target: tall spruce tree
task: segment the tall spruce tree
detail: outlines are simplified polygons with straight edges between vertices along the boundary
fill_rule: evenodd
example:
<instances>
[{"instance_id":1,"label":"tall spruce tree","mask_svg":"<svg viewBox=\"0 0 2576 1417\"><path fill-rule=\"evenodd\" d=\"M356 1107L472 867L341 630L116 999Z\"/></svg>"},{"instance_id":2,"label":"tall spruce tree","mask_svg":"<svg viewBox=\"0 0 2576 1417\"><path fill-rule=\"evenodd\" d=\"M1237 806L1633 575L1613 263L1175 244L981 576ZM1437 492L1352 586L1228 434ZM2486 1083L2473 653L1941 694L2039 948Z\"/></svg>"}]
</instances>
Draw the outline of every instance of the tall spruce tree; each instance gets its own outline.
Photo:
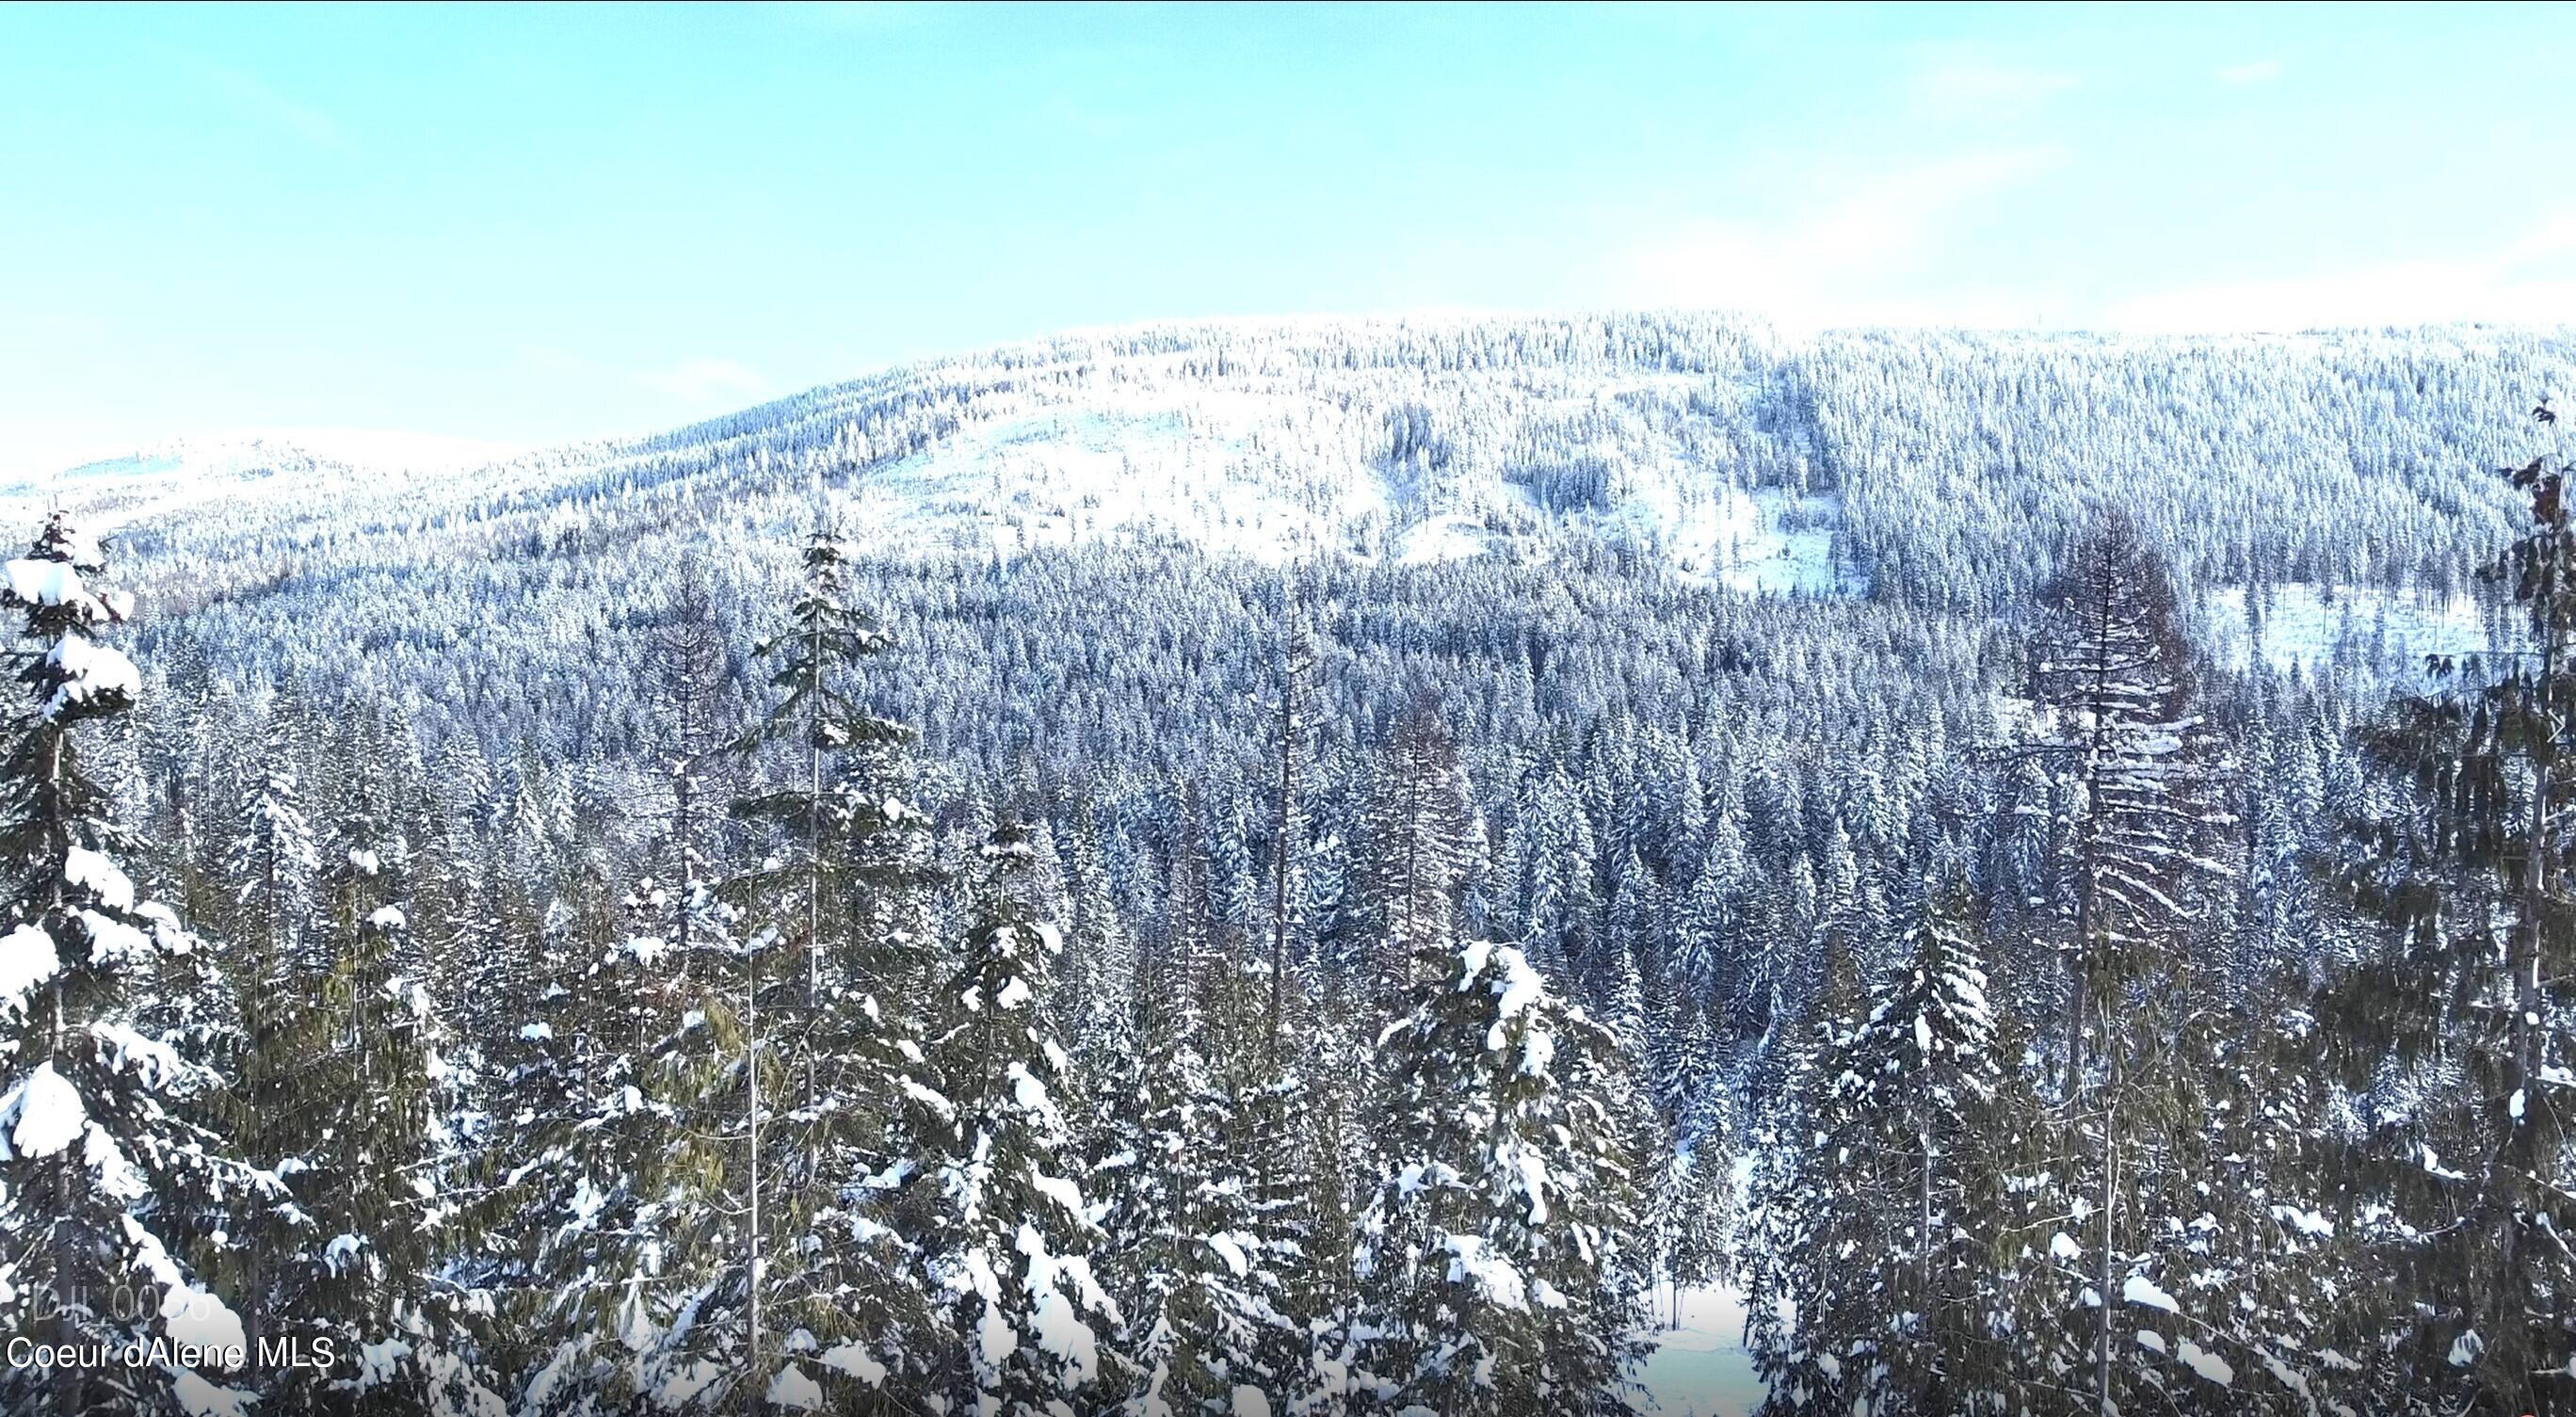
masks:
<instances>
[{"instance_id":1,"label":"tall spruce tree","mask_svg":"<svg viewBox=\"0 0 2576 1417\"><path fill-rule=\"evenodd\" d=\"M1416 987L1412 1011L1389 1029L1379 1051L1389 1097L1381 1178L1362 1220L1356 1268L1361 1298L1352 1395L1386 1412L1418 1407L1446 1415L1612 1410L1624 1399L1643 1351L1634 1331L1644 1316L1643 1260L1649 1248L1637 1216L1643 1158L1629 1156L1618 1097L1626 1065L1615 1039L1557 996L1517 948L1474 942L1455 948L1446 976Z\"/></svg>"},{"instance_id":2,"label":"tall spruce tree","mask_svg":"<svg viewBox=\"0 0 2576 1417\"><path fill-rule=\"evenodd\" d=\"M2213 842L2227 818L2219 803L2224 757L2199 709L2192 660L2164 562L2128 518L2107 514L2074 548L2043 594L2030 657L2031 723L2012 755L2040 764L2054 779L2062 958L2065 962L2058 1107L2069 1152L2065 1173L2083 1173L2090 1281L2068 1296L2067 1353L2086 1352L2092 1406L2106 1414L2119 1405L2121 1390L2148 1371L2124 1362L2120 1296L2155 1279L2137 1270L2147 1221L2131 1197L2174 1114L2177 1053L2168 1046L2193 1011L2191 935L2206 886L2229 873Z\"/></svg>"},{"instance_id":3,"label":"tall spruce tree","mask_svg":"<svg viewBox=\"0 0 2576 1417\"><path fill-rule=\"evenodd\" d=\"M982 876L959 967L939 1001L947 1022L926 1051L936 1089L916 1085L911 1093L926 1154L913 1178L915 1243L948 1317L949 1342L930 1392L952 1411L980 1412L987 1417L1040 1417L1079 1406L1102 1376L1101 1336L1118 1322L1117 1306L1093 1275L1089 1254L1098 1234L1074 1168L1068 1119L1070 1059L1047 1023L1048 966L1063 946L1057 929L1034 913L1027 875L1035 857L1024 829L1006 820L979 847Z\"/></svg>"},{"instance_id":4,"label":"tall spruce tree","mask_svg":"<svg viewBox=\"0 0 2576 1417\"><path fill-rule=\"evenodd\" d=\"M1766 1411L1865 1410L1876 1415L2012 1412L2021 1396L1996 1351L1990 1226L2001 1178L1992 1167L1991 1139L2036 1120L1996 1056L1985 971L1963 896L1951 893L1929 904L1908 933L1902 961L1874 985L1857 1024L1832 1030L1787 1105L1799 1120L1798 1133L1762 1177L1755 1205L1769 1217L1754 1286L1777 1306L1756 1356L1771 1386Z\"/></svg>"},{"instance_id":5,"label":"tall spruce tree","mask_svg":"<svg viewBox=\"0 0 2576 1417\"><path fill-rule=\"evenodd\" d=\"M143 900L114 856L133 844L84 770L85 728L131 710L141 690L136 666L97 636L130 615L131 598L90 584L107 567L101 547L56 512L25 555L0 566L0 605L21 615L17 701L0 765L0 855L8 929L0 937L0 1268L11 1331L48 1344L117 1346L157 1340L236 1347L248 1341L241 1316L201 1285L188 1262L188 1242L274 1213L285 1201L279 1179L229 1158L200 1103L220 1083L201 1052L224 1027L219 1015L195 1028L173 1027L159 991L178 985L202 990L197 1007L221 1009L223 987L173 913ZM72 1417L95 1411L225 1408L246 1399L220 1367L177 1359L137 1369L101 1357L97 1362L0 1368L0 1406Z\"/></svg>"},{"instance_id":6,"label":"tall spruce tree","mask_svg":"<svg viewBox=\"0 0 2576 1417\"><path fill-rule=\"evenodd\" d=\"M2370 1176L2370 1198L2391 1209L2380 1249L2414 1303L2398 1316L2402 1350L2419 1382L2447 1387L2439 1402L2501 1413L2560 1410L2576 1403L2575 1156L2568 1119L2576 1103L2576 909L2568 888L2576 858L2576 783L2576 534L2567 504L2569 462L2556 450L2506 472L2529 508L2523 532L2487 571L2513 607L2512 638L2467 663L2435 662L2448 685L2397 704L2362 740L2374 765L2405 790L2385 810L2356 812L2358 899L2393 927L2327 1001L2327 1021L2367 1129L2345 1160ZM2536 415L2555 438L2559 415L2544 403Z\"/></svg>"}]
</instances>

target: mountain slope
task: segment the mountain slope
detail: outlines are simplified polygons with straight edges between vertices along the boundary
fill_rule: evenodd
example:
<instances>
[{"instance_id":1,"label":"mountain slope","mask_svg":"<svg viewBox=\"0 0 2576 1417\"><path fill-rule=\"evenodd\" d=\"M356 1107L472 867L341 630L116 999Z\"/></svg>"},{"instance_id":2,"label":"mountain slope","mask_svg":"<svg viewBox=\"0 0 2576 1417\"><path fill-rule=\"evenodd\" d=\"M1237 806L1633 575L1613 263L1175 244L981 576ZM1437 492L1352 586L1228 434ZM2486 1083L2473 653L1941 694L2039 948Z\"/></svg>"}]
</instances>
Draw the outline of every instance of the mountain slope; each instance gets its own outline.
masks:
<instances>
[{"instance_id":1,"label":"mountain slope","mask_svg":"<svg viewBox=\"0 0 2576 1417\"><path fill-rule=\"evenodd\" d=\"M1316 547L1401 559L1538 543L1569 529L1721 581L1793 532L1834 535L1843 572L1908 596L1947 600L2017 589L2011 555L2057 541L2090 504L2126 500L2199 576L2402 581L2441 574L2504 530L2502 501L2476 477L2532 400L2576 377L2576 347L2563 337L2473 329L2198 340L1845 332L1794 345L1760 326L1717 317L1619 316L1569 320L1474 319L1209 325L1078 336L893 370L652 437L553 449L440 477L354 478L315 506L318 484L287 476L241 481L218 499L149 502L133 518L177 551L247 536L266 555L356 532L406 541L429 529L521 534L567 507L628 506L654 522L754 508L764 517L807 514L818 490L889 550L1016 549L1121 536L1273 558ZM1777 489L1758 517L1734 494Z\"/></svg>"},{"instance_id":2,"label":"mountain slope","mask_svg":"<svg viewBox=\"0 0 2576 1417\"><path fill-rule=\"evenodd\" d=\"M89 471L45 490L117 523L126 566L155 612L260 673L285 664L336 677L363 655L380 683L452 702L467 682L549 674L569 646L617 658L621 629L665 600L683 562L700 563L750 627L789 568L781 547L819 514L835 517L878 555L987 557L1078 545L1110 557L1205 552L1269 562L1322 549L1400 567L1489 555L1510 563L1662 567L1686 584L1776 593L1868 596L1926 613L1982 616L2023 601L2072 531L2103 506L2121 507L2167 548L2187 589L2371 586L2406 615L2453 619L2462 576L2508 533L2513 512L2491 468L2521 447L2519 417L2543 393L2576 386L2576 345L2564 336L2475 328L2195 340L1852 331L1793 343L1758 325L1712 315L1212 324L1080 335L889 371L651 437L558 448L464 468L363 469L327 458L252 457Z\"/></svg>"}]
</instances>

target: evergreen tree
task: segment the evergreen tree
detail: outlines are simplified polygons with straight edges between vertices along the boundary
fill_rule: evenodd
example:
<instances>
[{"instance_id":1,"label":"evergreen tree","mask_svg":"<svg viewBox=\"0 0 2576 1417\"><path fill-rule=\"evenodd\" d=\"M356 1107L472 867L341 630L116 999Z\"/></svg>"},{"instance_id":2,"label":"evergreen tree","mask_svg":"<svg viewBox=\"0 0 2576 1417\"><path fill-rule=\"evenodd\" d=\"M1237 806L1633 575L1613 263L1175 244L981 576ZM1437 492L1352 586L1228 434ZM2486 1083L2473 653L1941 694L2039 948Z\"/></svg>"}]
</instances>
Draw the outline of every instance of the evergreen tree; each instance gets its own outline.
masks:
<instances>
[{"instance_id":1,"label":"evergreen tree","mask_svg":"<svg viewBox=\"0 0 2576 1417\"><path fill-rule=\"evenodd\" d=\"M1362 1222L1357 1268L1364 1319L1356 1387L1389 1412L1416 1406L1448 1414L1611 1409L1622 1402L1642 1350L1632 1331L1643 1314L1643 1290L1631 1286L1632 1263L1647 1250L1637 1221L1639 1158L1627 1155L1616 1093L1625 1067L1614 1039L1557 997L1517 949L1478 942L1457 949L1446 977L1416 989L1414 1009L1389 1031L1380 1056L1391 1090L1383 1175Z\"/></svg>"},{"instance_id":2,"label":"evergreen tree","mask_svg":"<svg viewBox=\"0 0 2576 1417\"><path fill-rule=\"evenodd\" d=\"M102 548L55 513L25 556L0 565L0 605L23 615L18 677L23 690L0 762L0 871L5 871L7 929L0 944L0 1204L0 1268L12 1331L48 1344L119 1346L158 1339L220 1346L246 1343L243 1319L199 1282L187 1263L187 1242L210 1228L255 1226L285 1203L279 1179L228 1158L219 1138L196 1118L218 1079L203 1060L221 1015L178 1028L157 992L185 979L202 989L200 1007L225 998L194 941L170 911L142 900L113 856L132 844L83 768L84 728L131 710L141 690L135 665L97 635L130 616L131 598L89 583L106 569ZM237 1403L249 1394L225 1385L224 1372L176 1362L132 1371L105 1360L59 1368L0 1368L0 1402L16 1412L50 1411L68 1417L125 1405L164 1411ZM150 1303L119 1303L114 1296L140 1292Z\"/></svg>"},{"instance_id":3,"label":"evergreen tree","mask_svg":"<svg viewBox=\"0 0 2576 1417\"><path fill-rule=\"evenodd\" d=\"M2506 588L2518 632L2479 662L2435 665L2457 678L2446 691L2402 701L2363 740L2375 765L2407 791L2385 811L2357 813L2359 900L2395 928L2330 997L2328 1019L2367 1130L2345 1163L2366 1170L2374 1200L2394 1210L2386 1252L2414 1305L2399 1316L2406 1366L2425 1385L2441 1379L2484 1412L2550 1411L2576 1401L2576 1255L2569 1242L2576 1137L2567 1124L2576 1059L2576 920L2565 888L2576 843L2568 813L2571 732L2576 732L2576 535L2566 503L2568 463L2555 452L2507 472L2529 505L2529 523L2487 574ZM2554 433L2557 413L2543 404L2537 415Z\"/></svg>"},{"instance_id":4,"label":"evergreen tree","mask_svg":"<svg viewBox=\"0 0 2576 1417\"><path fill-rule=\"evenodd\" d=\"M2077 545L2044 596L2031 662L2033 730L2021 753L2045 765L2057 778L2066 984L2060 1090L2089 1185L2091 1297L2067 1338L2088 1354L2094 1405L2109 1411L2123 1382L2116 1305L2105 1299L2146 1278L2126 1273L2146 1221L2125 1198L2151 1160L2172 1114L2175 1054L2162 1044L2176 1035L2189 1011L2189 934L2203 887L2228 872L2211 853L2212 835L2227 819L2215 802L2221 755L2196 706L2196 685L2165 566L2129 520L2110 516Z\"/></svg>"},{"instance_id":5,"label":"evergreen tree","mask_svg":"<svg viewBox=\"0 0 2576 1417\"><path fill-rule=\"evenodd\" d=\"M229 1145L242 1159L281 1177L294 1203L255 1213L253 1225L229 1232L220 1267L238 1302L249 1343L311 1337L324 1318L307 1287L330 1272L322 1247L333 1237L316 1233L312 1215L316 1187L329 1184L313 1167L314 1116L330 1116L348 1099L317 1092L321 1064L330 1047L330 1021L316 1000L329 966L308 940L309 899L320 859L302 807L297 762L302 713L291 688L280 686L255 746L241 766L241 819L230 844L225 874L232 898L233 939L223 964L239 1004L242 1030L229 1063L224 1127ZM299 1369L264 1375L281 1392L304 1380ZM325 1123L318 1139L332 1141L338 1127Z\"/></svg>"},{"instance_id":6,"label":"evergreen tree","mask_svg":"<svg viewBox=\"0 0 2576 1417\"><path fill-rule=\"evenodd\" d=\"M391 797L376 758L378 735L366 731L355 738L362 755L342 761L343 804L318 881L327 905L319 923L335 947L316 999L321 1037L303 1088L312 1116L330 1117L289 1183L320 1244L295 1256L303 1271L291 1280L315 1335L334 1338L339 1363L317 1375L334 1390L356 1394L370 1409L496 1415L505 1404L472 1352L462 1312L469 1300L438 1280L456 1208L441 1189L456 1159L454 1138L446 1128L445 1028L408 933L403 905L405 846L393 824Z\"/></svg>"},{"instance_id":7,"label":"evergreen tree","mask_svg":"<svg viewBox=\"0 0 2576 1417\"><path fill-rule=\"evenodd\" d=\"M1050 1030L1042 1003L1060 934L1033 914L1026 875L1034 858L1025 830L1005 821L986 840L973 926L963 942L961 966L940 1000L949 1021L928 1047L928 1065L938 1087L913 1092L929 1154L912 1184L928 1191L918 1202L916 1241L954 1337L933 1390L955 1409L1003 1417L1039 1417L1075 1402L1101 1377L1100 1333L1093 1323L1116 1324L1117 1308L1092 1274L1089 1252L1098 1232L1071 1167L1066 1093L1071 1061Z\"/></svg>"},{"instance_id":8,"label":"evergreen tree","mask_svg":"<svg viewBox=\"0 0 2576 1417\"><path fill-rule=\"evenodd\" d=\"M1473 851L1472 817L1454 743L1434 708L1425 700L1407 713L1382 751L1359 827L1366 848L1353 860L1352 915L1345 932L1362 953L1356 972L1369 981L1373 996L1384 1006L1399 1007L1415 982L1441 971L1440 959L1459 926L1460 895L1469 877Z\"/></svg>"},{"instance_id":9,"label":"evergreen tree","mask_svg":"<svg viewBox=\"0 0 2576 1417\"><path fill-rule=\"evenodd\" d=\"M1953 893L1929 905L1907 936L1905 959L1875 985L1857 1025L1832 1029L1787 1106L1800 1121L1796 1141L1762 1177L1755 1204L1769 1217L1755 1286L1787 1316L1766 1325L1757 1359L1771 1386L1767 1410L1798 1412L1823 1408L1921 1414L2012 1411L2021 1398L1990 1342L1997 1331L1988 1237L1977 1232L1996 1211L1988 1139L2029 1124L2035 1111L2019 1104L1996 1057L1982 954L1968 925L1966 901Z\"/></svg>"}]
</instances>

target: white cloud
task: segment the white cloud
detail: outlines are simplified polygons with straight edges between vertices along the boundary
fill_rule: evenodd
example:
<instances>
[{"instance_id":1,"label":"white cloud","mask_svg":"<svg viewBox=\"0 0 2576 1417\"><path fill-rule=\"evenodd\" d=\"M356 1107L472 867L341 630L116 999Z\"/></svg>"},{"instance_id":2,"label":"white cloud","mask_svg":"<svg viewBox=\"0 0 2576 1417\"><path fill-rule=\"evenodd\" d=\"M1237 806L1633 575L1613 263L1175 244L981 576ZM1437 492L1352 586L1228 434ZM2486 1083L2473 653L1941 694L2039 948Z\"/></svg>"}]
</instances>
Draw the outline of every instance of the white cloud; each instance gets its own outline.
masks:
<instances>
[{"instance_id":1,"label":"white cloud","mask_svg":"<svg viewBox=\"0 0 2576 1417\"><path fill-rule=\"evenodd\" d=\"M2216 77L2223 83L2239 86L2266 83L2276 80L2284 73L2284 65L2279 59L2265 59L2221 68L2216 71Z\"/></svg>"},{"instance_id":2,"label":"white cloud","mask_svg":"<svg viewBox=\"0 0 2576 1417\"><path fill-rule=\"evenodd\" d=\"M328 112L286 96L247 72L194 60L197 69L213 92L231 108L313 147L351 157L358 156L361 149Z\"/></svg>"},{"instance_id":3,"label":"white cloud","mask_svg":"<svg viewBox=\"0 0 2576 1417\"><path fill-rule=\"evenodd\" d=\"M2029 322L2029 299L1958 290L1929 298L1895 289L1896 279L1920 267L1978 223L1989 198L2039 180L2065 162L2064 150L2048 146L1967 152L1842 185L1850 195L1777 222L1703 221L1636 243L1624 253L1616 278L1627 298L1654 305L1721 306L1756 310L1787 326L1804 329L1857 324L1992 324Z\"/></svg>"},{"instance_id":4,"label":"white cloud","mask_svg":"<svg viewBox=\"0 0 2576 1417\"><path fill-rule=\"evenodd\" d=\"M2073 74L2005 63L1970 52L1955 52L1919 67L1908 82L1908 95L1915 118L1927 120L2006 120L2028 116L2080 84Z\"/></svg>"},{"instance_id":5,"label":"white cloud","mask_svg":"<svg viewBox=\"0 0 2576 1417\"><path fill-rule=\"evenodd\" d=\"M2109 324L2122 328L2153 332L2274 331L2340 326L2401 325L2470 321L2537 325L2576 323L2576 212L2565 212L2541 223L2520 237L2490 252L2455 258L2429 258L2282 279L2215 283L2178 288L2123 302L2109 310Z\"/></svg>"},{"instance_id":6,"label":"white cloud","mask_svg":"<svg viewBox=\"0 0 2576 1417\"><path fill-rule=\"evenodd\" d=\"M636 376L640 384L690 404L703 405L721 396L746 402L762 398L772 386L764 376L741 363L720 359L695 359L661 370L647 371Z\"/></svg>"}]
</instances>

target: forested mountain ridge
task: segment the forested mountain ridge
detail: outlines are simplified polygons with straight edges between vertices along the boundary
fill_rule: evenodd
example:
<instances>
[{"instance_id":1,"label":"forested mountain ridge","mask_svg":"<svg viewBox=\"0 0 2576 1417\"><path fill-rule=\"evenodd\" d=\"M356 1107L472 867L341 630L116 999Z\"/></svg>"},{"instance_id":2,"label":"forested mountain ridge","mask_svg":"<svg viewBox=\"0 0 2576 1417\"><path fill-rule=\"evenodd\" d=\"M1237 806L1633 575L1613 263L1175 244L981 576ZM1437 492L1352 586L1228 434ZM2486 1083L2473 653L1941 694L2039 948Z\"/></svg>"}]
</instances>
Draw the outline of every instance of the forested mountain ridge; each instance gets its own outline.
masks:
<instances>
[{"instance_id":1,"label":"forested mountain ridge","mask_svg":"<svg viewBox=\"0 0 2576 1417\"><path fill-rule=\"evenodd\" d=\"M62 1202L81 1244L0 1253L0 1301L135 1260L200 1332L335 1337L336 1366L173 1374L169 1401L193 1413L381 1400L480 1416L700 1408L1157 1414L1616 1412L1637 1400L1655 1292L1733 1281L1774 1411L2524 1412L2576 1384L2564 1100L2576 1077L2564 914L2575 560L2553 418L2516 422L2570 357L2558 341L2494 330L2196 342L1834 335L1800 347L1725 322L1649 318L1146 333L1069 341L819 392L656 440L307 494L144 508L106 545L55 519L0 581L28 655L0 782L15 931L0 936L1 1240L30 1237L25 1196ZM1739 593L1719 537L1748 503L1797 572ZM69 1338L149 1329L124 1313L57 1316ZM135 556L141 607L102 587L110 552ZM2427 676L2421 650L2504 649ZM351 1114L318 1138L281 1118Z\"/></svg>"},{"instance_id":2,"label":"forested mountain ridge","mask_svg":"<svg viewBox=\"0 0 2576 1417\"><path fill-rule=\"evenodd\" d=\"M1723 316L1617 315L1563 319L1468 318L1180 325L1073 336L895 369L657 435L546 450L476 468L395 448L362 449L341 464L353 472L429 466L439 475L363 476L265 499L254 486L219 515L234 554L211 557L184 511L137 526L129 552L168 556L174 566L275 564L330 542L378 557L558 536L568 511L657 531L698 518L758 522L827 489L894 551L1059 544L1129 531L1274 558L1308 547L1430 557L1574 525L1716 579L1767 547L1728 495L1770 489L1841 496L1840 561L1912 602L2008 598L2032 584L2031 552L2060 544L2089 504L2152 487L2140 518L2190 584L2272 579L2386 585L2451 583L2466 552L2493 545L2505 522L2493 490L2459 472L2501 456L2480 418L2560 386L2576 368L2576 340L2486 327L2205 338L1851 331L1796 340ZM70 477L25 495L107 496L98 478Z\"/></svg>"},{"instance_id":3,"label":"forested mountain ridge","mask_svg":"<svg viewBox=\"0 0 2576 1417\"><path fill-rule=\"evenodd\" d=\"M1064 545L1237 554L1269 564L1316 549L1413 564L1477 555L1535 564L1602 555L1745 591L1868 595L1913 610L1988 613L2023 600L2095 506L2121 503L2171 559L2187 597L2241 628L2247 594L2268 605L2277 583L2312 620L2375 619L2370 602L2315 612L2344 589L2389 596L2397 620L2452 614L2466 573L2510 532L2510 509L2481 469L2504 458L2491 418L2576 377L2576 342L2487 327L2198 339L1864 331L1790 341L1757 324L1719 316L1639 315L1546 320L1469 318L1180 326L1075 337L894 370L653 437L549 450L477 468L288 459L292 473L140 494L128 478L72 477L11 494L30 516L57 499L113 529L155 616L189 612L193 634L231 645L258 672L354 673L458 712L474 678L520 677L568 642L606 642L621 616L667 597L680 564L697 563L736 606L779 591L778 566L755 549L829 514L871 555L909 560Z\"/></svg>"}]
</instances>

